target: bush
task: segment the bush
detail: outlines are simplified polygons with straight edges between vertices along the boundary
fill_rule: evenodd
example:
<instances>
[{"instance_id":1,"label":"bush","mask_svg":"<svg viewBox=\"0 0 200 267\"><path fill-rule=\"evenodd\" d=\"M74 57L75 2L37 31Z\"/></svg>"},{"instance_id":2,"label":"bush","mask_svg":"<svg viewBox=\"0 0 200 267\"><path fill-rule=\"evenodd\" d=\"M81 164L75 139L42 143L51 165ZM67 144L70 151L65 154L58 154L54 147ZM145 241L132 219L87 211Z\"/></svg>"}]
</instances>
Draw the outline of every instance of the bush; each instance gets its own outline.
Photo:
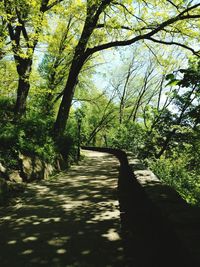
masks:
<instances>
[{"instance_id":1,"label":"bush","mask_svg":"<svg viewBox=\"0 0 200 267\"><path fill-rule=\"evenodd\" d=\"M49 163L53 163L55 159L56 155L56 150L54 142L52 136L51 131L53 127L53 123L50 119L44 120L40 118L36 117L25 119L20 123L18 131L18 141L16 145L17 145L18 149L21 153L24 153L30 155L35 155L42 159L43 160Z\"/></svg>"},{"instance_id":2,"label":"bush","mask_svg":"<svg viewBox=\"0 0 200 267\"><path fill-rule=\"evenodd\" d=\"M143 127L138 123L130 123L126 125L120 125L116 130L115 129L111 135L112 136L108 138L108 146L110 146L116 148L123 149L131 151L136 155L138 155L138 154L144 145L144 139L145 131Z\"/></svg>"},{"instance_id":3,"label":"bush","mask_svg":"<svg viewBox=\"0 0 200 267\"><path fill-rule=\"evenodd\" d=\"M18 165L18 159L17 161L18 155L18 148L17 144L18 138L18 128L14 125L12 123L8 122L7 124L1 125L0 138L0 162L8 167L12 168L16 168Z\"/></svg>"},{"instance_id":4,"label":"bush","mask_svg":"<svg viewBox=\"0 0 200 267\"><path fill-rule=\"evenodd\" d=\"M181 156L183 157L175 158L166 158L162 157L158 160L151 160L149 163L150 167L155 174L164 182L169 185L175 188L182 196L186 201L192 204L196 204L200 205L200 177L197 173L193 172L189 172L187 169L187 157Z\"/></svg>"},{"instance_id":5,"label":"bush","mask_svg":"<svg viewBox=\"0 0 200 267\"><path fill-rule=\"evenodd\" d=\"M41 159L49 163L53 163L55 159L56 155L56 149L51 133L53 123L51 119L44 120L37 116L30 117L24 118L18 123L10 122L5 123L1 125L0 138L0 160L2 164L9 168L14 169L18 169L19 165L18 156L19 152L32 156L37 156Z\"/></svg>"},{"instance_id":6,"label":"bush","mask_svg":"<svg viewBox=\"0 0 200 267\"><path fill-rule=\"evenodd\" d=\"M4 97L0 97L0 125L3 124L8 121L12 121L14 112L14 100L12 98Z\"/></svg>"}]
</instances>

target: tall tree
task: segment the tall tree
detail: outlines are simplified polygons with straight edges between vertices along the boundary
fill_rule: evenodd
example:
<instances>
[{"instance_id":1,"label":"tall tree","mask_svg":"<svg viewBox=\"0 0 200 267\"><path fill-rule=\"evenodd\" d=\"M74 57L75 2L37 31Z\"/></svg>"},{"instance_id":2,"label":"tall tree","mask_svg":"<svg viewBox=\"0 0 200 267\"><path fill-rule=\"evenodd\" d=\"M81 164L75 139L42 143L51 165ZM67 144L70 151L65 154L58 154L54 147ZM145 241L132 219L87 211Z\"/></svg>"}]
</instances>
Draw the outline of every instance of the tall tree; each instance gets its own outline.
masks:
<instances>
[{"instance_id":1,"label":"tall tree","mask_svg":"<svg viewBox=\"0 0 200 267\"><path fill-rule=\"evenodd\" d=\"M44 19L44 13L49 10L57 4L63 0L48 1L50 0L36 0L32 1L20 0L16 1L10 0L4 0L4 5L6 16L7 26L10 38L12 45L12 49L16 65L17 72L19 77L18 79L17 98L15 107L15 111L16 115L20 117L25 113L27 97L29 92L30 86L30 76L32 68L34 52L39 39L40 33L41 33Z\"/></svg>"},{"instance_id":2,"label":"tall tree","mask_svg":"<svg viewBox=\"0 0 200 267\"><path fill-rule=\"evenodd\" d=\"M169 1L162 2L158 1L135 1L135 3L129 0L120 1L120 2L112 0L96 1L87 0L85 4L85 8L86 12L84 24L80 37L74 51L74 54L70 68L68 78L63 92L63 96L58 113L54 127L55 135L57 138L63 134L67 121L72 100L76 86L78 82L78 77L82 67L91 55L100 51L114 47L121 46L127 46L142 40L146 40L160 43L168 45L178 45L187 49L194 53L198 53L183 41L181 37L188 36L191 20L194 24L200 17L200 4L195 4L195 1L177 1L177 5ZM165 9L165 13L160 11Z\"/></svg>"},{"instance_id":3,"label":"tall tree","mask_svg":"<svg viewBox=\"0 0 200 267\"><path fill-rule=\"evenodd\" d=\"M174 119L170 128L167 134L160 150L155 157L160 158L165 151L167 150L170 143L172 139L175 135L181 126L188 126L194 129L199 123L199 96L200 88L199 69L200 65L197 60L196 65L191 65L188 69L184 69L180 70L184 75L182 79L176 79L172 73L171 76L171 82L176 82L179 88L187 88L187 91L181 90L177 90L179 89L174 90L174 97L173 102L176 106L177 111L175 115L174 114Z\"/></svg>"}]
</instances>

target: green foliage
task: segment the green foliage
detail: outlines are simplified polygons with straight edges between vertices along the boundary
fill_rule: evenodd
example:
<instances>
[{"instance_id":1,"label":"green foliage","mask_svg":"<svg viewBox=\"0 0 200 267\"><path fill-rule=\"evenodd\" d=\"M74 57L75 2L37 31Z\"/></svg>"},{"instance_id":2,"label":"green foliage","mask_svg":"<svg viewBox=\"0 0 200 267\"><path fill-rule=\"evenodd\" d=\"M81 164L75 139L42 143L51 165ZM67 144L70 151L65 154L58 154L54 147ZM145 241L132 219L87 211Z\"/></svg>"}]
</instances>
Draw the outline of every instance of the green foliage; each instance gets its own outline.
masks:
<instances>
[{"instance_id":1,"label":"green foliage","mask_svg":"<svg viewBox=\"0 0 200 267\"><path fill-rule=\"evenodd\" d=\"M45 119L47 120L42 119L39 117L33 117L31 118L27 118L20 122L20 125L18 125L18 143L17 141L18 150L23 153L28 154L36 155L38 156L42 159L46 161L51 163L54 162L55 156L56 156L55 152L55 148L53 139L51 136L51 132L53 123L51 119Z\"/></svg>"},{"instance_id":2,"label":"green foliage","mask_svg":"<svg viewBox=\"0 0 200 267\"><path fill-rule=\"evenodd\" d=\"M47 116L45 113L41 113L42 108L41 105L43 103L40 98L35 105L35 108L31 109L27 112L26 117L24 117L19 121L15 121L13 118L13 108L14 106L12 100L8 98L0 98L0 104L2 108L0 110L1 114L0 127L0 162L9 169L19 169L19 153L34 157L36 156L48 163L55 164L56 159L58 159L60 154L68 164L76 159L77 148L76 145L76 135L75 122L69 123L68 127L64 136L56 144L53 138L53 127L54 119L51 114Z\"/></svg>"},{"instance_id":3,"label":"green foliage","mask_svg":"<svg viewBox=\"0 0 200 267\"><path fill-rule=\"evenodd\" d=\"M171 186L175 188L182 196L187 202L200 205L200 175L198 174L194 171L190 171L187 169L188 159L183 153L181 156L168 158L162 157L158 160L150 161L150 167L153 171L162 181Z\"/></svg>"},{"instance_id":4,"label":"green foliage","mask_svg":"<svg viewBox=\"0 0 200 267\"><path fill-rule=\"evenodd\" d=\"M138 154L143 147L144 145L144 141L145 131L141 124L137 123L130 123L126 125L121 125L116 128L117 129L112 129L110 137L108 137L108 145L116 148L123 149L131 151L136 155L138 155Z\"/></svg>"},{"instance_id":5,"label":"green foliage","mask_svg":"<svg viewBox=\"0 0 200 267\"><path fill-rule=\"evenodd\" d=\"M53 162L56 156L54 142L50 134L52 127L52 121L48 120L43 120L38 117L34 117L30 118L25 118L17 124L12 122L4 124L1 124L0 139L0 153L1 161L7 166L13 168L18 168L18 154L19 152L34 156L35 155L39 156L42 159L48 162Z\"/></svg>"},{"instance_id":6,"label":"green foliage","mask_svg":"<svg viewBox=\"0 0 200 267\"><path fill-rule=\"evenodd\" d=\"M153 127L151 134L157 135L157 142L150 142L155 151L160 147L162 147L165 142L165 148L159 159L155 161L154 156L159 154L155 152L153 156L149 154L146 156L154 159L154 160L150 159L150 166L155 173L165 182L176 189L188 202L200 205L200 148L199 144L200 136L199 113L200 100L199 96L199 84L200 78L199 73L200 65L200 61L193 61L188 69L181 69L180 71L184 76L177 78L172 74L168 75L167 79L177 79L179 86L179 90L175 90L173 96L172 103L176 110L176 113L171 113L170 117L162 116L157 117L159 123Z\"/></svg>"},{"instance_id":7,"label":"green foliage","mask_svg":"<svg viewBox=\"0 0 200 267\"><path fill-rule=\"evenodd\" d=\"M18 130L14 124L12 123L0 124L1 129L0 132L0 161L7 166L10 167L16 168L18 165L18 164L17 157L18 159L17 151L17 147L16 143L18 139Z\"/></svg>"},{"instance_id":8,"label":"green foliage","mask_svg":"<svg viewBox=\"0 0 200 267\"><path fill-rule=\"evenodd\" d=\"M0 123L2 123L4 121L8 121L12 120L14 112L14 99L7 97L1 97L0 100Z\"/></svg>"},{"instance_id":9,"label":"green foliage","mask_svg":"<svg viewBox=\"0 0 200 267\"><path fill-rule=\"evenodd\" d=\"M19 163L18 160L18 156L19 152L24 153L29 155L38 156L42 159L48 162L53 162L56 156L55 147L51 132L53 126L53 122L52 118L48 117L44 118L38 113L31 110L24 118L17 122L14 120L13 111L14 107L12 99L6 98L0 98L0 104L1 108L0 111L1 115L0 124L0 159L3 164L8 167L13 168L18 168Z\"/></svg>"}]
</instances>

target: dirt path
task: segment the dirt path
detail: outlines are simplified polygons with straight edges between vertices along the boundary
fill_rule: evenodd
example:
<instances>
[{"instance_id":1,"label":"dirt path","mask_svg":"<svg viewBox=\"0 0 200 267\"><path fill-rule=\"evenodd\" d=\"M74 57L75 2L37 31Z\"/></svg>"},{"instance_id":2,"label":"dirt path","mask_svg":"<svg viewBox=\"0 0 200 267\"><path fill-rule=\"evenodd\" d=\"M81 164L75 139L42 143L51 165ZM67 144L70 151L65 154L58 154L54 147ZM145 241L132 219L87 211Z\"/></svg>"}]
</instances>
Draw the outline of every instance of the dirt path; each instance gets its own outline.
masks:
<instances>
[{"instance_id":1,"label":"dirt path","mask_svg":"<svg viewBox=\"0 0 200 267\"><path fill-rule=\"evenodd\" d=\"M59 175L58 179L29 185L25 193L16 205L0 209L0 265L12 267L18 266L23 267L35 266L62 267L125 267L126 265L123 259L123 255L122 242L119 236L120 230L120 222L117 195L117 183L119 163L116 158L106 153L92 152L86 151L87 156L80 166L73 166L67 174Z\"/></svg>"}]
</instances>

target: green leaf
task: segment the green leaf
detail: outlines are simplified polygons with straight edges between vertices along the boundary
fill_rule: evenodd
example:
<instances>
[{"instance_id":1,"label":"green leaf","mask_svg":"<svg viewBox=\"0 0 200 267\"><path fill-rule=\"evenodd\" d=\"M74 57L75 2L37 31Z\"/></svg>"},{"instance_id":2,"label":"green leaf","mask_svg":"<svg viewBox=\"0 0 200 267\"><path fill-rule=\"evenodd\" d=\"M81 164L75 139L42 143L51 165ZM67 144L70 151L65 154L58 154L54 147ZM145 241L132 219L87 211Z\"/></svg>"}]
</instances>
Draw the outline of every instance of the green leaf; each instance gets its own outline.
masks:
<instances>
[{"instance_id":1,"label":"green leaf","mask_svg":"<svg viewBox=\"0 0 200 267\"><path fill-rule=\"evenodd\" d=\"M166 75L166 80L174 80L175 78L174 74L170 74Z\"/></svg>"},{"instance_id":2,"label":"green leaf","mask_svg":"<svg viewBox=\"0 0 200 267\"><path fill-rule=\"evenodd\" d=\"M179 84L180 82L180 81L176 79L172 79L174 80L169 81L169 84L168 82L166 86L175 86Z\"/></svg>"}]
</instances>

